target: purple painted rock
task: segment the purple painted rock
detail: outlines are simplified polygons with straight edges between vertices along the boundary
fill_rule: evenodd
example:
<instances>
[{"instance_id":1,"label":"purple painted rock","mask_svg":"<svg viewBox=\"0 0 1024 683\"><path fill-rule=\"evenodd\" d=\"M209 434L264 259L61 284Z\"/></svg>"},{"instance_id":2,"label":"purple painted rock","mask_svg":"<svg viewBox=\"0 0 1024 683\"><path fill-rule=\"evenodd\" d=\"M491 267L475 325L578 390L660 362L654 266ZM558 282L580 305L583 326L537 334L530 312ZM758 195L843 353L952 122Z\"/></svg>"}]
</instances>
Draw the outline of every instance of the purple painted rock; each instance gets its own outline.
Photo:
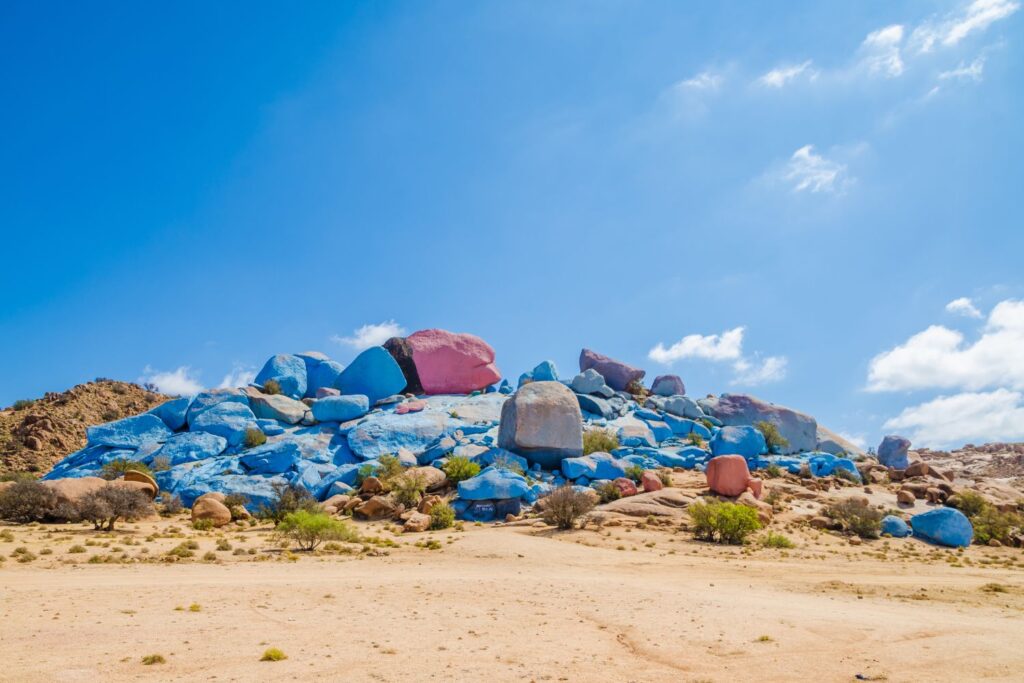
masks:
<instances>
[{"instance_id":1,"label":"purple painted rock","mask_svg":"<svg viewBox=\"0 0 1024 683\"><path fill-rule=\"evenodd\" d=\"M618 391L624 391L632 381L640 381L645 376L645 371L595 352L589 349L582 349L579 361L581 373L592 368L603 376L607 385Z\"/></svg>"},{"instance_id":2,"label":"purple painted rock","mask_svg":"<svg viewBox=\"0 0 1024 683\"><path fill-rule=\"evenodd\" d=\"M685 386L681 378L676 375L662 375L656 377L652 385L651 392L656 395L664 396L685 395Z\"/></svg>"},{"instance_id":3,"label":"purple painted rock","mask_svg":"<svg viewBox=\"0 0 1024 683\"><path fill-rule=\"evenodd\" d=\"M781 436L788 441L788 446L781 449L781 453L785 454L814 451L817 444L817 423L813 417L745 394L730 394L726 393L716 398L699 399L698 403L705 412L718 419L726 426L754 425L760 421L769 421L776 425Z\"/></svg>"}]
</instances>

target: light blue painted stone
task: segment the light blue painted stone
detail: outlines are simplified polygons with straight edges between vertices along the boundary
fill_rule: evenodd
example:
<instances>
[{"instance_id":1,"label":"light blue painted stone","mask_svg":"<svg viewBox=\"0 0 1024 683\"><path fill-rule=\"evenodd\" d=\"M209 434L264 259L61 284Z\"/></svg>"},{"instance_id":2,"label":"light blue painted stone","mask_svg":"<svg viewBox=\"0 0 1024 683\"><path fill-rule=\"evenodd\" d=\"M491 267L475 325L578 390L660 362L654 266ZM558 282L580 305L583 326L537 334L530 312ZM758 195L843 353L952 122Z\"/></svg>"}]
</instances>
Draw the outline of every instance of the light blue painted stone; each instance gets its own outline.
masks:
<instances>
[{"instance_id":1,"label":"light blue painted stone","mask_svg":"<svg viewBox=\"0 0 1024 683\"><path fill-rule=\"evenodd\" d=\"M279 474L289 471L297 464L301 457L298 445L290 441L280 441L272 443L267 443L257 447L249 449L239 457L239 461L251 474Z\"/></svg>"},{"instance_id":2,"label":"light blue painted stone","mask_svg":"<svg viewBox=\"0 0 1024 683\"><path fill-rule=\"evenodd\" d=\"M679 417L694 419L700 419L706 417L704 412L696 401L685 396L674 396L664 400L664 411Z\"/></svg>"},{"instance_id":3,"label":"light blue painted stone","mask_svg":"<svg viewBox=\"0 0 1024 683\"><path fill-rule=\"evenodd\" d=\"M911 444L909 440L901 436L889 435L884 437L877 451L877 457L880 464L884 466L896 469L905 469L910 465L908 454L908 450Z\"/></svg>"},{"instance_id":4,"label":"light blue painted stone","mask_svg":"<svg viewBox=\"0 0 1024 683\"><path fill-rule=\"evenodd\" d=\"M666 413L664 417L664 421L671 429L676 436L687 436L691 433L695 433L705 440L710 440L712 436L712 432L704 424L688 418L683 418L670 414Z\"/></svg>"},{"instance_id":5,"label":"light blue painted stone","mask_svg":"<svg viewBox=\"0 0 1024 683\"><path fill-rule=\"evenodd\" d=\"M911 517L910 525L913 530L914 536L938 544L951 547L966 547L973 541L973 527L968 518L957 509L944 507Z\"/></svg>"},{"instance_id":6,"label":"light blue painted stone","mask_svg":"<svg viewBox=\"0 0 1024 683\"><path fill-rule=\"evenodd\" d=\"M523 476L507 470L491 466L485 469L478 475L458 483L458 494L461 499L468 500L485 500L515 498L521 498L528 495L530 491L530 485Z\"/></svg>"},{"instance_id":7,"label":"light blue painted stone","mask_svg":"<svg viewBox=\"0 0 1024 683\"><path fill-rule=\"evenodd\" d=\"M238 389L223 389L221 390L213 390L199 393L194 397L187 410L187 422L190 427L201 413L221 403L237 403L248 407L248 397Z\"/></svg>"},{"instance_id":8,"label":"light blue painted stone","mask_svg":"<svg viewBox=\"0 0 1024 683\"><path fill-rule=\"evenodd\" d=\"M625 476L625 465L609 453L593 453L585 456L565 458L561 463L561 471L567 479L577 479L581 477L586 477L590 479L613 479Z\"/></svg>"},{"instance_id":9,"label":"light blue painted stone","mask_svg":"<svg viewBox=\"0 0 1024 683\"><path fill-rule=\"evenodd\" d=\"M339 375L334 386L344 394L359 394L366 395L371 405L388 396L402 392L406 386L406 380L399 366L392 356L382 347L376 346L367 349L358 355Z\"/></svg>"},{"instance_id":10,"label":"light blue painted stone","mask_svg":"<svg viewBox=\"0 0 1024 683\"><path fill-rule=\"evenodd\" d=\"M272 419L259 419L258 417L257 422L259 427L267 437L276 436L282 434L286 431L285 427L280 423Z\"/></svg>"},{"instance_id":11,"label":"light blue painted stone","mask_svg":"<svg viewBox=\"0 0 1024 683\"><path fill-rule=\"evenodd\" d=\"M590 368L585 371L580 373L573 378L571 382L571 387L575 392L583 394L591 394L600 391L606 384L604 377L599 372L592 368Z\"/></svg>"},{"instance_id":12,"label":"light blue painted stone","mask_svg":"<svg viewBox=\"0 0 1024 683\"><path fill-rule=\"evenodd\" d=\"M660 467L658 460L650 456L644 455L638 453L634 453L621 458L622 464L627 468L630 466L635 465L645 469L656 469Z\"/></svg>"},{"instance_id":13,"label":"light blue painted stone","mask_svg":"<svg viewBox=\"0 0 1024 683\"><path fill-rule=\"evenodd\" d=\"M529 470L529 463L527 459L500 447L492 447L487 450L472 458L472 459L483 467L494 465L496 461L506 463L513 463L525 472Z\"/></svg>"},{"instance_id":14,"label":"light blue painted stone","mask_svg":"<svg viewBox=\"0 0 1024 683\"><path fill-rule=\"evenodd\" d=\"M165 441L173 434L162 419L150 413L142 414L87 428L87 444L91 446L102 446L126 448L138 448L145 444Z\"/></svg>"},{"instance_id":15,"label":"light blue painted stone","mask_svg":"<svg viewBox=\"0 0 1024 683\"><path fill-rule=\"evenodd\" d=\"M662 421L662 416L659 412L646 408L638 407L633 413L633 417L647 421Z\"/></svg>"},{"instance_id":16,"label":"light blue painted stone","mask_svg":"<svg viewBox=\"0 0 1024 683\"><path fill-rule=\"evenodd\" d=\"M274 488L275 482L282 485L288 483L285 478L278 476L267 477L229 474L205 477L197 477L183 484L176 490L166 489L179 496L186 507L191 507L197 497L209 492L219 492L226 495L239 494L244 496L249 500L245 507L252 512L262 507L271 505L277 498L277 493Z\"/></svg>"},{"instance_id":17,"label":"light blue painted stone","mask_svg":"<svg viewBox=\"0 0 1024 683\"><path fill-rule=\"evenodd\" d=\"M324 422L343 422L361 417L369 412L369 400L366 395L354 394L347 394L340 396L328 396L317 400L312 406L312 414L317 421Z\"/></svg>"},{"instance_id":18,"label":"light blue painted stone","mask_svg":"<svg viewBox=\"0 0 1024 683\"><path fill-rule=\"evenodd\" d=\"M437 439L447 433L447 417L441 413L425 412L400 415L392 413L376 413L350 430L347 435L349 446L354 454L364 459L373 459L385 454L393 454L398 452L399 448L406 448L418 456L422 453Z\"/></svg>"},{"instance_id":19,"label":"light blue painted stone","mask_svg":"<svg viewBox=\"0 0 1024 683\"><path fill-rule=\"evenodd\" d=\"M309 351L293 354L303 361L306 372L306 378L307 382L305 396L310 397L315 396L315 388L311 387L312 381L312 373L322 362L329 361L329 357L324 353L317 351Z\"/></svg>"},{"instance_id":20,"label":"light blue painted stone","mask_svg":"<svg viewBox=\"0 0 1024 683\"><path fill-rule=\"evenodd\" d=\"M192 431L206 432L224 437L227 441L229 446L236 446L243 442L247 429L258 429L258 424L254 415L247 404L232 402L222 402L206 409L193 419L190 426Z\"/></svg>"},{"instance_id":21,"label":"light blue painted stone","mask_svg":"<svg viewBox=\"0 0 1024 683\"><path fill-rule=\"evenodd\" d=\"M912 534L911 530L905 521L899 517L892 515L887 515L882 519L881 526L881 533L889 535L896 538L903 538Z\"/></svg>"},{"instance_id":22,"label":"light blue painted stone","mask_svg":"<svg viewBox=\"0 0 1024 683\"><path fill-rule=\"evenodd\" d=\"M326 360L315 365L312 369L308 371L307 390L307 397L315 396L318 389L325 388L334 388L340 375L344 369L344 365L332 360Z\"/></svg>"},{"instance_id":23,"label":"light blue painted stone","mask_svg":"<svg viewBox=\"0 0 1024 683\"><path fill-rule=\"evenodd\" d=\"M812 475L816 477L823 477L832 475L838 469L843 469L855 475L857 481L861 481L861 476L852 460L845 458L841 458L826 452L813 452L805 455L801 455L800 459L805 460Z\"/></svg>"},{"instance_id":24,"label":"light blue painted stone","mask_svg":"<svg viewBox=\"0 0 1024 683\"><path fill-rule=\"evenodd\" d=\"M517 388L521 388L530 382L534 381L533 377L532 372L524 372L519 376L517 384Z\"/></svg>"},{"instance_id":25,"label":"light blue painted stone","mask_svg":"<svg viewBox=\"0 0 1024 683\"><path fill-rule=\"evenodd\" d=\"M748 460L766 451L766 445L764 437L761 432L751 426L727 426L719 430L710 441L711 452L715 456L732 454L741 455Z\"/></svg>"},{"instance_id":26,"label":"light blue painted stone","mask_svg":"<svg viewBox=\"0 0 1024 683\"><path fill-rule=\"evenodd\" d=\"M192 400L192 396L185 396L179 398L173 399L153 408L148 412L160 418L170 430L175 431L181 430L185 426L187 413L190 404Z\"/></svg>"},{"instance_id":27,"label":"light blue painted stone","mask_svg":"<svg viewBox=\"0 0 1024 683\"><path fill-rule=\"evenodd\" d=\"M692 467L692 463L682 456L672 452L663 450L659 450L650 456L659 462L659 464L665 467Z\"/></svg>"},{"instance_id":28,"label":"light blue painted stone","mask_svg":"<svg viewBox=\"0 0 1024 683\"><path fill-rule=\"evenodd\" d=\"M184 432L171 437L153 457L165 457L171 466L202 460L220 455L227 447L227 440L220 436L205 432Z\"/></svg>"},{"instance_id":29,"label":"light blue painted stone","mask_svg":"<svg viewBox=\"0 0 1024 683\"><path fill-rule=\"evenodd\" d=\"M513 389L511 385L507 379L503 379L498 388L498 393L506 395L513 393Z\"/></svg>"},{"instance_id":30,"label":"light blue painted stone","mask_svg":"<svg viewBox=\"0 0 1024 683\"><path fill-rule=\"evenodd\" d=\"M534 381L558 381L558 374L557 369L553 361L545 360L536 366L531 373Z\"/></svg>"},{"instance_id":31,"label":"light blue painted stone","mask_svg":"<svg viewBox=\"0 0 1024 683\"><path fill-rule=\"evenodd\" d=\"M613 419L618 415L618 411L606 400L597 396L587 394L575 393L576 397L582 412L589 413L607 419Z\"/></svg>"},{"instance_id":32,"label":"light blue painted stone","mask_svg":"<svg viewBox=\"0 0 1024 683\"><path fill-rule=\"evenodd\" d=\"M278 354L268 360L255 378L255 383L262 386L269 380L274 380L279 383L282 394L295 399L300 399L305 397L307 386L306 362L298 356L290 354Z\"/></svg>"},{"instance_id":33,"label":"light blue painted stone","mask_svg":"<svg viewBox=\"0 0 1024 683\"><path fill-rule=\"evenodd\" d=\"M653 434L656 441L660 443L673 436L673 432L666 423L661 421L649 420L647 423Z\"/></svg>"}]
</instances>

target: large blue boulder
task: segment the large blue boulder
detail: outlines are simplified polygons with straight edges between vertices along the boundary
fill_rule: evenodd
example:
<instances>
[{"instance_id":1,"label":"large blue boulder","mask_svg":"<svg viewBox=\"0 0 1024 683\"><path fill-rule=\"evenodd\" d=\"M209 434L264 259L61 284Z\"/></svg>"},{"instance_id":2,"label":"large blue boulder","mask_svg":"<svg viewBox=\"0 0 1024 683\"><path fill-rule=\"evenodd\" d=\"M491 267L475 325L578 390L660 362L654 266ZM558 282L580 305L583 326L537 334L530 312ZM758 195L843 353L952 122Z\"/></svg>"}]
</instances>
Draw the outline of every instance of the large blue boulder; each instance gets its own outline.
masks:
<instances>
[{"instance_id":1,"label":"large blue boulder","mask_svg":"<svg viewBox=\"0 0 1024 683\"><path fill-rule=\"evenodd\" d=\"M511 471L491 466L485 469L478 475L458 483L458 496L465 500L485 500L515 498L520 498L528 495L531 488L525 477Z\"/></svg>"},{"instance_id":2,"label":"large blue boulder","mask_svg":"<svg viewBox=\"0 0 1024 683\"><path fill-rule=\"evenodd\" d=\"M877 451L877 458L880 464L889 467L896 469L906 469L910 464L908 453L911 443L909 440L903 437L894 435L889 435L884 437Z\"/></svg>"},{"instance_id":3,"label":"large blue boulder","mask_svg":"<svg viewBox=\"0 0 1024 683\"><path fill-rule=\"evenodd\" d=\"M625 466L611 454L598 452L583 456L566 458L561 461L561 471L567 479L577 479L582 476L591 479L614 479L625 476Z\"/></svg>"},{"instance_id":4,"label":"large blue boulder","mask_svg":"<svg viewBox=\"0 0 1024 683\"><path fill-rule=\"evenodd\" d=\"M87 443L91 446L104 446L120 448L139 448L145 444L165 441L172 433L162 419L149 413L142 414L87 428Z\"/></svg>"},{"instance_id":5,"label":"large blue boulder","mask_svg":"<svg viewBox=\"0 0 1024 683\"><path fill-rule=\"evenodd\" d=\"M335 388L338 378L344 370L344 366L336 361L330 360L324 360L313 367L308 373L307 396L315 396L318 389L325 388Z\"/></svg>"},{"instance_id":6,"label":"large blue boulder","mask_svg":"<svg viewBox=\"0 0 1024 683\"><path fill-rule=\"evenodd\" d=\"M531 373L533 381L558 381L558 374L557 369L553 361L545 360L536 366Z\"/></svg>"},{"instance_id":7,"label":"large blue boulder","mask_svg":"<svg viewBox=\"0 0 1024 683\"><path fill-rule=\"evenodd\" d=\"M320 422L344 422L361 417L369 411L369 401L367 395L353 394L347 394L342 396L328 396L318 399L312 406L312 413L315 419Z\"/></svg>"},{"instance_id":8,"label":"large blue boulder","mask_svg":"<svg viewBox=\"0 0 1024 683\"><path fill-rule=\"evenodd\" d=\"M701 419L706 417L704 411L696 401L685 396L674 396L665 400L663 404L663 410L678 417L694 419Z\"/></svg>"},{"instance_id":9,"label":"large blue boulder","mask_svg":"<svg viewBox=\"0 0 1024 683\"><path fill-rule=\"evenodd\" d=\"M691 419L678 417L667 412L662 419L670 428L675 436L687 436L693 433L706 441L711 439L713 433L703 424Z\"/></svg>"},{"instance_id":10,"label":"large blue boulder","mask_svg":"<svg viewBox=\"0 0 1024 683\"><path fill-rule=\"evenodd\" d=\"M224 437L205 432L184 432L172 436L154 455L154 459L159 457L166 458L169 465L173 466L219 456L227 447L227 441Z\"/></svg>"},{"instance_id":11,"label":"large blue boulder","mask_svg":"<svg viewBox=\"0 0 1024 683\"><path fill-rule=\"evenodd\" d=\"M753 426L730 426L721 428L710 440L711 451L713 456L734 454L740 455L749 460L766 451L766 444L763 434Z\"/></svg>"},{"instance_id":12,"label":"large blue boulder","mask_svg":"<svg viewBox=\"0 0 1024 683\"><path fill-rule=\"evenodd\" d=\"M437 439L448 432L447 416L432 412L403 414L389 413L375 413L349 431L347 437L350 450L362 459L373 459L385 454L396 454L400 448L406 448L417 456L424 452Z\"/></svg>"},{"instance_id":13,"label":"large blue boulder","mask_svg":"<svg viewBox=\"0 0 1024 683\"><path fill-rule=\"evenodd\" d=\"M176 484L168 486L161 482L161 489L179 496L186 507L190 507L199 496L211 492L219 492L227 495L238 494L247 497L246 509L255 511L264 506L269 506L277 499L278 493L275 489L275 484L282 486L288 483L286 479L278 475L272 476L265 476L230 474L198 474L193 476L187 476ZM158 482L162 480L158 475Z\"/></svg>"},{"instance_id":14,"label":"large blue boulder","mask_svg":"<svg viewBox=\"0 0 1024 683\"><path fill-rule=\"evenodd\" d=\"M912 533L906 522L902 518L892 515L886 515L881 522L881 533L889 535L896 538L903 538L908 536Z\"/></svg>"},{"instance_id":15,"label":"large blue boulder","mask_svg":"<svg viewBox=\"0 0 1024 683\"><path fill-rule=\"evenodd\" d=\"M367 396L371 405L384 398L399 393L405 389L407 381L400 367L393 357L382 347L376 346L367 349L358 355L339 375L334 386L344 394L362 394Z\"/></svg>"},{"instance_id":16,"label":"large blue boulder","mask_svg":"<svg viewBox=\"0 0 1024 683\"><path fill-rule=\"evenodd\" d=\"M186 415L188 425L192 425L197 417L203 412L222 403L237 403L248 407L248 397L239 389L217 389L199 393L193 399L188 408Z\"/></svg>"},{"instance_id":17,"label":"large blue boulder","mask_svg":"<svg viewBox=\"0 0 1024 683\"><path fill-rule=\"evenodd\" d=\"M239 458L239 462L252 474L279 474L290 471L301 459L299 447L296 443L289 441L280 441L273 443L268 443L248 450Z\"/></svg>"},{"instance_id":18,"label":"large blue boulder","mask_svg":"<svg viewBox=\"0 0 1024 683\"><path fill-rule=\"evenodd\" d=\"M188 408L192 400L191 395L170 400L152 409L148 412L160 418L170 430L175 431L181 430L185 426Z\"/></svg>"},{"instance_id":19,"label":"large blue boulder","mask_svg":"<svg viewBox=\"0 0 1024 683\"><path fill-rule=\"evenodd\" d=\"M205 410L195 417L191 423L191 432L206 432L224 437L229 446L236 446L243 442L247 429L258 429L258 424L255 416L247 404L232 402L222 402Z\"/></svg>"},{"instance_id":20,"label":"large blue boulder","mask_svg":"<svg viewBox=\"0 0 1024 683\"><path fill-rule=\"evenodd\" d=\"M610 402L603 398L594 395L577 393L576 397L580 407L583 412L592 414L607 419L614 419L618 414L618 410L612 406Z\"/></svg>"},{"instance_id":21,"label":"large blue boulder","mask_svg":"<svg viewBox=\"0 0 1024 683\"><path fill-rule=\"evenodd\" d=\"M297 355L287 354L278 354L268 360L255 378L255 383L261 386L272 379L279 384L281 393L296 400L305 397L308 382L307 377L306 362Z\"/></svg>"},{"instance_id":22,"label":"large blue boulder","mask_svg":"<svg viewBox=\"0 0 1024 683\"><path fill-rule=\"evenodd\" d=\"M809 453L800 457L799 460L805 460L812 476L817 477L826 477L834 474L837 469L841 469L850 473L858 482L862 480L861 476L854 462L847 458L842 458L826 452L817 451Z\"/></svg>"},{"instance_id":23,"label":"large blue boulder","mask_svg":"<svg viewBox=\"0 0 1024 683\"><path fill-rule=\"evenodd\" d=\"M966 547L973 541L973 527L968 518L958 510L948 507L942 507L925 513L913 516L910 520L910 524L915 536L937 544L953 547Z\"/></svg>"}]
</instances>

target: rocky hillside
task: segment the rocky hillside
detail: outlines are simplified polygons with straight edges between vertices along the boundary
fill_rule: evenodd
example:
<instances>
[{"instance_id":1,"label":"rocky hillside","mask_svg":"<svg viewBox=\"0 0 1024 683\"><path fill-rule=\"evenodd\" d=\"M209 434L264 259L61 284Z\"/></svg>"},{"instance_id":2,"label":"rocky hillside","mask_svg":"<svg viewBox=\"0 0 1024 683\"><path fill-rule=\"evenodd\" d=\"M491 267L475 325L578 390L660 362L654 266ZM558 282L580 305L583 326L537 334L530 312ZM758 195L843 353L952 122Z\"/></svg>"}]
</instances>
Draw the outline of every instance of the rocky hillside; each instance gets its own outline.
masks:
<instances>
[{"instance_id":1,"label":"rocky hillside","mask_svg":"<svg viewBox=\"0 0 1024 683\"><path fill-rule=\"evenodd\" d=\"M0 475L21 472L43 474L68 453L83 448L86 443L86 427L138 414L166 401L168 397L144 389L136 384L107 380L100 380L79 385L61 393L49 392L25 407L22 403L0 410Z\"/></svg>"}]
</instances>

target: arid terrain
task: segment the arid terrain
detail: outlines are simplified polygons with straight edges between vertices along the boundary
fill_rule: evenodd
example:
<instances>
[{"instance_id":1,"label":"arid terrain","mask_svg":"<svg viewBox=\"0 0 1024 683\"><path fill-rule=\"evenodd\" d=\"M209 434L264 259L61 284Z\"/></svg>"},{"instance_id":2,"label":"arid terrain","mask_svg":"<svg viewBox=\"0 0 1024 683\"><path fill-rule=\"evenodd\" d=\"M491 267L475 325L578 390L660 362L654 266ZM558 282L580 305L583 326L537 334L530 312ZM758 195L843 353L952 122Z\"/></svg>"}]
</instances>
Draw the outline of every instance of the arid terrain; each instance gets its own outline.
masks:
<instances>
[{"instance_id":1,"label":"arid terrain","mask_svg":"<svg viewBox=\"0 0 1024 683\"><path fill-rule=\"evenodd\" d=\"M357 680L776 681L810 679L825 681L1020 680L1024 656L1024 556L1020 549L972 546L964 550L941 549L913 539L882 539L853 546L840 536L794 524L785 529L798 546L790 550L720 546L695 541L678 521L604 517L604 523L565 533L528 519L512 525L472 525L426 534L400 535L394 526L374 522L357 525L368 542L311 554L282 550L268 525L240 525L195 532L186 513L178 517L127 524L113 534L99 534L86 525L4 526L0 634L7 656L0 681L182 680ZM282 649L287 660L259 661L267 647ZM170 558L167 552L192 541L192 557ZM164 663L143 665L146 655L162 655ZM17 562L22 547L36 559Z\"/></svg>"}]
</instances>

